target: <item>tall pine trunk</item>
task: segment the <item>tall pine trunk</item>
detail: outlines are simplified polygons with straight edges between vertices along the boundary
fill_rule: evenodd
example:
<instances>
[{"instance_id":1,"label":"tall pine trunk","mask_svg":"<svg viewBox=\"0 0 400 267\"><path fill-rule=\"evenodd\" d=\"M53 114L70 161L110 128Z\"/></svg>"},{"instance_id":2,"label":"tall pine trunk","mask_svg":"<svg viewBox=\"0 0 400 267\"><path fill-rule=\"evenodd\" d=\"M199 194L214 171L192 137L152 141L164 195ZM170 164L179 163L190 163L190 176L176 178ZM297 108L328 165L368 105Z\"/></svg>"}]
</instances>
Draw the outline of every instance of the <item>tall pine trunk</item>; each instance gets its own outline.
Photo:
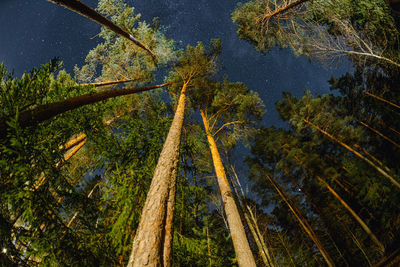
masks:
<instances>
[{"instance_id":1,"label":"tall pine trunk","mask_svg":"<svg viewBox=\"0 0 400 267\"><path fill-rule=\"evenodd\" d=\"M263 20L265 22L275 16L278 16L286 12L291 9L296 7L310 0L296 0L288 4L282 6L276 9L271 12L264 15Z\"/></svg>"},{"instance_id":2,"label":"tall pine trunk","mask_svg":"<svg viewBox=\"0 0 400 267\"><path fill-rule=\"evenodd\" d=\"M131 35L113 22L100 14L80 1L78 0L47 0L49 1L62 6L88 18L93 21L103 26L104 27L109 29L119 35L126 38L137 46L141 48L151 55L154 60L155 58L154 53L143 44L137 40Z\"/></svg>"},{"instance_id":3,"label":"tall pine trunk","mask_svg":"<svg viewBox=\"0 0 400 267\"><path fill-rule=\"evenodd\" d=\"M132 82L138 80L136 79L127 79L125 80L106 81L90 83L86 83L80 84L78 85L85 86L92 86L97 87L113 85L124 83Z\"/></svg>"},{"instance_id":4,"label":"tall pine trunk","mask_svg":"<svg viewBox=\"0 0 400 267\"><path fill-rule=\"evenodd\" d=\"M218 149L214 138L209 129L209 123L203 110L200 109L201 115L205 129L209 146L210 149L217 178L228 223L236 255L239 266L244 267L251 267L256 266L253 254L252 254L240 216L229 184L226 175Z\"/></svg>"},{"instance_id":5,"label":"tall pine trunk","mask_svg":"<svg viewBox=\"0 0 400 267\"><path fill-rule=\"evenodd\" d=\"M392 183L394 185L399 189L400 189L400 183L397 181L390 175L381 168L365 157L363 155L346 144L330 134L322 129L316 125L305 119L303 119L304 122L310 126L314 128L332 140L336 142L348 150L374 168L385 177L389 179Z\"/></svg>"},{"instance_id":6,"label":"tall pine trunk","mask_svg":"<svg viewBox=\"0 0 400 267\"><path fill-rule=\"evenodd\" d=\"M377 238L368 226L358 215L339 195L332 187L330 187L328 183L319 176L317 174L316 179L317 177L318 181L325 185L329 191L343 206L351 215L360 225L363 229L369 236L374 243L378 246L382 253L383 251L384 253L384 247L380 241ZM299 166L302 166L308 170L307 166L302 163L300 159L296 156L295 157L295 158ZM289 177L287 174L286 175Z\"/></svg>"},{"instance_id":7,"label":"tall pine trunk","mask_svg":"<svg viewBox=\"0 0 400 267\"><path fill-rule=\"evenodd\" d=\"M167 207L167 213L165 223L164 237L163 252L163 267L172 267L172 251L173 245L174 229L173 224L174 218L176 189L177 173L177 169L174 169L171 179L171 182L169 192Z\"/></svg>"},{"instance_id":8,"label":"tall pine trunk","mask_svg":"<svg viewBox=\"0 0 400 267\"><path fill-rule=\"evenodd\" d=\"M269 180L275 189L287 205L294 215L302 227L303 229L312 240L323 257L328 265L329 266L335 266L334 262L333 261L323 246L321 242L314 231L311 226L294 205L293 205L284 192L280 187L273 179L273 178L267 175L268 180Z\"/></svg>"},{"instance_id":9,"label":"tall pine trunk","mask_svg":"<svg viewBox=\"0 0 400 267\"><path fill-rule=\"evenodd\" d=\"M317 179L326 186L331 193L346 209L357 221L375 244L379 247L380 251L383 253L385 249L381 242L379 241L375 235L371 230L349 205L339 196L333 188L329 186L329 184L320 177L316 176Z\"/></svg>"},{"instance_id":10,"label":"tall pine trunk","mask_svg":"<svg viewBox=\"0 0 400 267\"><path fill-rule=\"evenodd\" d=\"M369 92L366 92L365 90L364 94L368 96L372 97L378 100L388 104L396 108L400 109L400 106L383 98L373 94Z\"/></svg>"},{"instance_id":11,"label":"tall pine trunk","mask_svg":"<svg viewBox=\"0 0 400 267\"><path fill-rule=\"evenodd\" d=\"M110 90L78 96L52 103L44 105L39 106L31 110L24 111L19 114L18 121L21 127L32 126L44 121L52 118L58 115L63 113L86 105L95 103L112 98L120 96L127 95L151 90L167 86L169 83L144 87L139 87L126 89ZM11 118L7 117L2 117L4 118L0 118L0 138L5 137L7 130L7 121Z\"/></svg>"},{"instance_id":12,"label":"tall pine trunk","mask_svg":"<svg viewBox=\"0 0 400 267\"><path fill-rule=\"evenodd\" d=\"M171 187L175 182L173 181L177 171L178 166L180 143L182 129L184 118L185 102L187 82L183 84L176 112L166 140L159 158L153 177L142 212L138 228L134 239L131 253L127 267L158 266L163 265L163 258L165 235L165 226L168 215L168 201L171 194Z\"/></svg>"}]
</instances>

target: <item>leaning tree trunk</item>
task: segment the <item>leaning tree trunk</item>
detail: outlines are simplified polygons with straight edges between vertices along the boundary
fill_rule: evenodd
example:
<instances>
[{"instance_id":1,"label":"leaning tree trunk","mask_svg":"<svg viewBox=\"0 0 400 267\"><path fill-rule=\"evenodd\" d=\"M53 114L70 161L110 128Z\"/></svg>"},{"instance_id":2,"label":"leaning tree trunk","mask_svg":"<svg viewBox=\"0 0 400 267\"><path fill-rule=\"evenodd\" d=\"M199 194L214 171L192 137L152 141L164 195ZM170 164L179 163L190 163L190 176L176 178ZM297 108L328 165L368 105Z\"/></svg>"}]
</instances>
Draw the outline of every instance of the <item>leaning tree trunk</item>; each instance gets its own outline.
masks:
<instances>
[{"instance_id":1,"label":"leaning tree trunk","mask_svg":"<svg viewBox=\"0 0 400 267\"><path fill-rule=\"evenodd\" d=\"M328 253L323 246L321 242L314 231L311 226L308 222L297 209L297 207L296 207L290 203L290 201L284 192L280 187L273 179L273 178L267 175L267 178L284 201L292 212L302 227L303 229L312 240L321 254L325 260L328 266L335 266L334 262L333 261Z\"/></svg>"},{"instance_id":2,"label":"leaning tree trunk","mask_svg":"<svg viewBox=\"0 0 400 267\"><path fill-rule=\"evenodd\" d=\"M88 94L74 97L64 100L44 105L39 106L36 108L22 112L21 113L18 118L18 121L21 127L32 126L44 121L52 118L58 115L63 113L86 105L91 104L112 98L120 96L133 94L167 86L170 83L165 83L163 84L144 87L140 87L125 89L111 90ZM6 137L7 129L7 122L11 117L4 117L0 119L0 138Z\"/></svg>"},{"instance_id":3,"label":"leaning tree trunk","mask_svg":"<svg viewBox=\"0 0 400 267\"><path fill-rule=\"evenodd\" d=\"M249 267L256 266L253 254L252 254L241 219L229 184L226 175L218 149L214 138L209 129L209 123L203 110L200 110L201 115L205 129L210 149L217 178L228 223L238 263L242 267Z\"/></svg>"},{"instance_id":4,"label":"leaning tree trunk","mask_svg":"<svg viewBox=\"0 0 400 267\"><path fill-rule=\"evenodd\" d=\"M357 221L375 244L377 245L382 253L385 251L383 244L379 241L375 235L371 230L358 215L336 192L329 184L320 177L316 175L316 177L320 182L324 184L331 193L346 209Z\"/></svg>"},{"instance_id":5,"label":"leaning tree trunk","mask_svg":"<svg viewBox=\"0 0 400 267\"><path fill-rule=\"evenodd\" d=\"M111 21L83 3L78 0L47 0L49 1L62 6L75 12L90 19L95 22L123 37L124 37L132 42L137 46L141 48L151 55L154 60L155 58L154 53L143 44L137 40L131 35L120 27Z\"/></svg>"},{"instance_id":6,"label":"leaning tree trunk","mask_svg":"<svg viewBox=\"0 0 400 267\"><path fill-rule=\"evenodd\" d=\"M350 206L346 203L332 187L330 187L328 183L323 179L320 176L316 175L317 180L323 184L325 186L326 186L329 191L343 206L360 225L363 229L368 235L371 239L379 248L381 252L384 252L384 247L381 242L380 242L372 231L367 225ZM295 157L296 161L299 166L303 166L306 170L310 169L303 163L301 161L296 155ZM289 153L288 149L286 151Z\"/></svg>"},{"instance_id":7,"label":"leaning tree trunk","mask_svg":"<svg viewBox=\"0 0 400 267\"><path fill-rule=\"evenodd\" d=\"M397 181L390 175L381 168L365 157L360 153L349 146L332 135L322 129L316 125L305 119L303 119L304 122L310 126L314 128L323 134L339 144L345 148L364 161L369 165L374 168L385 177L389 179L392 183L394 185L399 189L400 189L400 183Z\"/></svg>"},{"instance_id":8,"label":"leaning tree trunk","mask_svg":"<svg viewBox=\"0 0 400 267\"><path fill-rule=\"evenodd\" d=\"M176 112L166 140L159 158L143 209L137 231L134 239L131 253L127 267L138 266L136 267L149 266L161 266L163 261L163 253L165 225L168 214L167 210L168 202L171 192L171 187L174 182L174 172L176 172L178 167L180 140L184 117L185 101L187 83L183 84ZM173 217L169 220L173 221Z\"/></svg>"},{"instance_id":9,"label":"leaning tree trunk","mask_svg":"<svg viewBox=\"0 0 400 267\"><path fill-rule=\"evenodd\" d=\"M275 16L278 16L290 10L291 9L296 7L310 0L296 0L288 4L281 6L270 12L264 15L263 20L265 22Z\"/></svg>"},{"instance_id":10,"label":"leaning tree trunk","mask_svg":"<svg viewBox=\"0 0 400 267\"><path fill-rule=\"evenodd\" d=\"M396 108L400 109L400 106L383 98L378 96L366 91L364 91L364 94L374 98L378 100L388 104Z\"/></svg>"},{"instance_id":11,"label":"leaning tree trunk","mask_svg":"<svg viewBox=\"0 0 400 267\"><path fill-rule=\"evenodd\" d=\"M92 86L96 87L107 86L119 84L131 82L138 80L139 79L125 79L127 80L123 80L107 81L97 82L89 83L85 83L79 84L77 85L84 86Z\"/></svg>"}]
</instances>

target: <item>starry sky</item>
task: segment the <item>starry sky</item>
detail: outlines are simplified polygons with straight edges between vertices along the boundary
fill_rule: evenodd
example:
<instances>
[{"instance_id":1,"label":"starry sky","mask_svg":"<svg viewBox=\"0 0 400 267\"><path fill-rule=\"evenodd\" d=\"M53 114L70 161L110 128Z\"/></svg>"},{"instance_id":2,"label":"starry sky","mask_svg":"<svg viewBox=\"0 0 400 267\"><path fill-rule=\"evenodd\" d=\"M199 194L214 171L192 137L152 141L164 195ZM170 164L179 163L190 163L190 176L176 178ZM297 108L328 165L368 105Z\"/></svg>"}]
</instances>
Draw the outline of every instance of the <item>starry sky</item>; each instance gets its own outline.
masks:
<instances>
[{"instance_id":1,"label":"starry sky","mask_svg":"<svg viewBox=\"0 0 400 267\"><path fill-rule=\"evenodd\" d=\"M294 57L289 50L280 50L276 49L267 55L263 55L255 51L251 45L239 39L236 34L236 26L231 20L231 14L239 0L137 0L127 2L135 7L136 13L141 13L143 19L150 23L154 17L159 17L162 25L166 27L166 36L175 39L179 46L194 45L199 41L206 43L212 38L221 38L223 46L222 61L225 67L224 71L232 81L242 81L251 89L257 91L267 107L267 113L263 121L263 126L282 125L274 108L274 103L280 99L283 91L289 91L299 97L306 88L315 93L322 94L328 92L328 85L327 80L332 76L338 76L351 68L347 63L336 69L325 69L318 64L311 63L304 57ZM26 71L45 63L55 56L60 57L66 70L72 73L72 69L75 64L81 66L88 51L99 42L100 38L92 38L99 32L100 28L97 24L66 9L44 0L0 0L0 62L4 62L9 70L13 70L18 77ZM84 3L95 8L98 0L83 0Z\"/></svg>"}]
</instances>

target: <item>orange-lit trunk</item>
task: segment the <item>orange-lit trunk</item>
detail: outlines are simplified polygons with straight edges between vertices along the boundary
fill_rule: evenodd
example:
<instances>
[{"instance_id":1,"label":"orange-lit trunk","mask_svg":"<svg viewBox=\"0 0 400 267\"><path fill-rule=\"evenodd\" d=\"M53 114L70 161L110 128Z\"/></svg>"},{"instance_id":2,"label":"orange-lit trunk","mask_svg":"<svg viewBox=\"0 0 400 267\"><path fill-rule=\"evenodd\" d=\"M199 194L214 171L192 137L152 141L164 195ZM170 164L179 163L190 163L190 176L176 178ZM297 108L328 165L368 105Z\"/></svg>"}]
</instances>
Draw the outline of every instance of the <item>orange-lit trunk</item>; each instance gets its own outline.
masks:
<instances>
[{"instance_id":1,"label":"orange-lit trunk","mask_svg":"<svg viewBox=\"0 0 400 267\"><path fill-rule=\"evenodd\" d=\"M165 228L168 207L168 201L170 196L171 187L174 183L173 178L178 166L180 143L182 129L184 118L185 102L187 83L184 84L182 88L174 118L172 123L157 164L142 212L138 228L133 242L132 249L127 267L159 266L163 265L163 260Z\"/></svg>"},{"instance_id":2,"label":"orange-lit trunk","mask_svg":"<svg viewBox=\"0 0 400 267\"><path fill-rule=\"evenodd\" d=\"M211 153L216 174L222 198L222 200L228 223L235 251L239 266L244 267L254 267L256 266L253 254L252 254L241 219L229 184L226 175L218 149L214 138L210 132L209 123L203 110L200 110L201 115L205 129L209 146Z\"/></svg>"}]
</instances>

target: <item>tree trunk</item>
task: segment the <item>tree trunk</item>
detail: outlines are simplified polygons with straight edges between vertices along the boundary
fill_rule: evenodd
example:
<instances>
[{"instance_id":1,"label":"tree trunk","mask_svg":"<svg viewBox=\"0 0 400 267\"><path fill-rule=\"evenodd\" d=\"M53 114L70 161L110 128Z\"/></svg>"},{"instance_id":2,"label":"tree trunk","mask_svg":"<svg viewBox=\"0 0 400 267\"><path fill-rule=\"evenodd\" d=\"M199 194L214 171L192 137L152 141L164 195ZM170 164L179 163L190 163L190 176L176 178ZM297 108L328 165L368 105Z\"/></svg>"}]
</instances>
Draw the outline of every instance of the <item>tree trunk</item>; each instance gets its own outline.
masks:
<instances>
[{"instance_id":1,"label":"tree trunk","mask_svg":"<svg viewBox=\"0 0 400 267\"><path fill-rule=\"evenodd\" d=\"M133 243L132 250L127 267L138 266L136 267L149 266L158 266L162 265L163 259L163 247L165 226L170 188L173 183L174 172L178 167L180 141L184 117L186 89L188 83L184 83L179 100L176 112L157 164L153 177L142 212L138 228Z\"/></svg>"},{"instance_id":2,"label":"tree trunk","mask_svg":"<svg viewBox=\"0 0 400 267\"><path fill-rule=\"evenodd\" d=\"M387 100L373 94L365 91L364 94L374 98L378 100L388 104L399 109L400 109L400 106Z\"/></svg>"},{"instance_id":3,"label":"tree trunk","mask_svg":"<svg viewBox=\"0 0 400 267\"><path fill-rule=\"evenodd\" d=\"M335 266L335 265L331 258L323 246L321 242L307 221L301 214L297 209L296 207L291 204L288 198L281 188L280 187L273 179L273 178L268 175L267 176L267 177L275 189L287 205L294 215L299 222L302 227L307 234L312 240L318 249L328 265L329 266Z\"/></svg>"},{"instance_id":4,"label":"tree trunk","mask_svg":"<svg viewBox=\"0 0 400 267\"><path fill-rule=\"evenodd\" d=\"M274 10L270 13L264 15L263 19L264 23L268 20L275 16L280 15L295 7L300 5L308 1L309 0L295 0L295 1L280 7Z\"/></svg>"},{"instance_id":5,"label":"tree trunk","mask_svg":"<svg viewBox=\"0 0 400 267\"><path fill-rule=\"evenodd\" d=\"M329 186L329 184L320 177L316 176L317 179L326 186L331 193L350 213L357 221L375 244L377 245L382 253L385 251L384 247L371 230L349 205L339 196L333 188Z\"/></svg>"},{"instance_id":6,"label":"tree trunk","mask_svg":"<svg viewBox=\"0 0 400 267\"><path fill-rule=\"evenodd\" d=\"M221 193L223 204L227 219L238 263L242 267L251 267L256 266L253 254L252 254L237 207L229 184L226 175L218 149L215 141L209 130L209 123L203 110L200 109L200 111L207 137L219 186Z\"/></svg>"},{"instance_id":7,"label":"tree trunk","mask_svg":"<svg viewBox=\"0 0 400 267\"><path fill-rule=\"evenodd\" d=\"M400 148L400 145L398 144L394 141L377 130L373 128L365 123L361 121L357 121L361 124L373 132L380 136L387 141L391 143L398 148Z\"/></svg>"},{"instance_id":8,"label":"tree trunk","mask_svg":"<svg viewBox=\"0 0 400 267\"><path fill-rule=\"evenodd\" d=\"M238 177L234 167L232 166L233 177L236 179L232 181L232 185L237 198L238 199L240 212L244 215L247 225L250 230L254 240L259 250L259 255L260 253L262 259L265 266L275 267L275 265L270 254L270 252L259 229L258 225L257 220L250 206L246 203L246 199L244 197L244 193Z\"/></svg>"},{"instance_id":9,"label":"tree trunk","mask_svg":"<svg viewBox=\"0 0 400 267\"><path fill-rule=\"evenodd\" d=\"M174 169L172 174L167 206L167 213L166 217L164 234L163 255L163 267L172 267L172 250L173 246L174 228L173 226L175 205L176 188L177 174L177 169Z\"/></svg>"},{"instance_id":10,"label":"tree trunk","mask_svg":"<svg viewBox=\"0 0 400 267\"><path fill-rule=\"evenodd\" d=\"M32 110L28 110L21 113L18 118L18 121L21 127L31 126L44 121L52 118L55 116L63 113L83 106L119 96L128 95L132 94L146 91L167 86L169 83L164 84L151 86L126 89L111 90L83 95L74 97L64 100L56 102L49 104L39 106ZM6 123L9 117L4 118L0 118L0 138L5 137L8 127Z\"/></svg>"},{"instance_id":11,"label":"tree trunk","mask_svg":"<svg viewBox=\"0 0 400 267\"><path fill-rule=\"evenodd\" d=\"M126 80L107 81L97 82L92 83L88 83L78 84L81 86L92 86L97 87L113 85L117 84L126 83L138 80L136 79L128 79Z\"/></svg>"},{"instance_id":12,"label":"tree trunk","mask_svg":"<svg viewBox=\"0 0 400 267\"><path fill-rule=\"evenodd\" d=\"M376 237L371 230L367 225L349 205L340 197L332 187L330 187L328 183L319 176L317 174L316 178L323 184L327 187L330 192L345 208L356 220L364 230L370 237L373 242L377 245L382 252L384 252L384 248L382 244ZM295 157L297 163L307 169L308 169L300 160L296 155Z\"/></svg>"},{"instance_id":13,"label":"tree trunk","mask_svg":"<svg viewBox=\"0 0 400 267\"><path fill-rule=\"evenodd\" d=\"M64 7L73 11L81 15L86 17L95 22L123 37L129 40L137 46L141 48L151 55L154 60L155 58L154 53L143 44L137 40L131 35L120 27L111 21L83 3L78 0L47 0Z\"/></svg>"},{"instance_id":14,"label":"tree trunk","mask_svg":"<svg viewBox=\"0 0 400 267\"><path fill-rule=\"evenodd\" d=\"M329 221L328 218L326 218L324 214L314 202L310 197L307 192L305 192L303 188L296 182L294 178L287 173L287 171L284 171L285 174L304 196L306 200L307 201L311 204L315 211L321 218L323 222L327 228L327 234L329 238L338 252L341 258L345 261L347 266L348 266L348 264L343 254L336 243L337 243L330 233L330 231L334 232L334 230Z\"/></svg>"},{"instance_id":15,"label":"tree trunk","mask_svg":"<svg viewBox=\"0 0 400 267\"><path fill-rule=\"evenodd\" d=\"M304 122L313 127L323 134L339 144L348 150L374 168L385 177L389 179L399 190L400 188L400 183L398 182L390 175L371 161L365 157L363 155L346 144L333 136L309 121L305 119L303 119Z\"/></svg>"}]
</instances>

